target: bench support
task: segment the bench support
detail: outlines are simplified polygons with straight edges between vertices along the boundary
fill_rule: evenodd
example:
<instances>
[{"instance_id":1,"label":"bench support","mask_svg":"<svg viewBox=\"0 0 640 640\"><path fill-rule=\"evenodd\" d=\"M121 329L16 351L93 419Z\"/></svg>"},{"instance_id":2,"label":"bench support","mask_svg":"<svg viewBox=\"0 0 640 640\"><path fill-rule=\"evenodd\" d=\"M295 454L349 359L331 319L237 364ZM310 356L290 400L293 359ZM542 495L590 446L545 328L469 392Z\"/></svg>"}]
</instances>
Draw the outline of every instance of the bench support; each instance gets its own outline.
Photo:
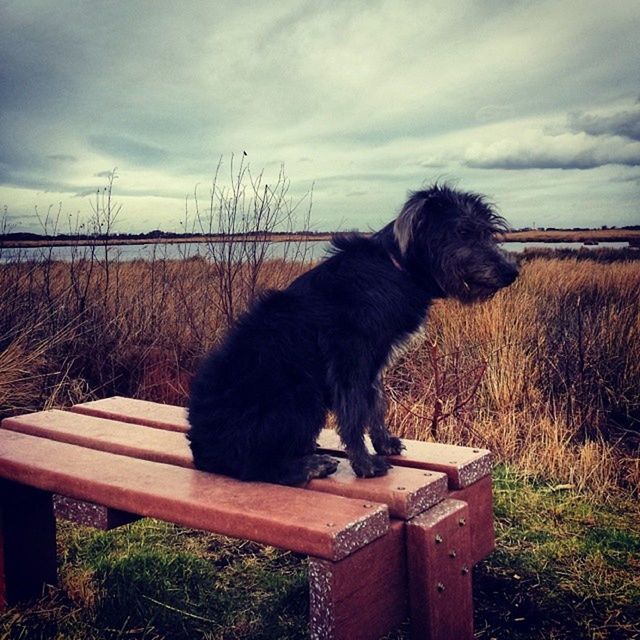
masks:
<instances>
[{"instance_id":1,"label":"bench support","mask_svg":"<svg viewBox=\"0 0 640 640\"><path fill-rule=\"evenodd\" d=\"M52 503L52 497L50 493L5 480L0 480L0 610L20 601L41 597L45 584L57 584L56 550L56 529Z\"/></svg>"},{"instance_id":2,"label":"bench support","mask_svg":"<svg viewBox=\"0 0 640 640\"><path fill-rule=\"evenodd\" d=\"M109 508L104 506L85 501L75 499L60 495L54 495L53 499L54 513L56 517L101 530L107 531L139 520L140 516L116 509Z\"/></svg>"},{"instance_id":3,"label":"bench support","mask_svg":"<svg viewBox=\"0 0 640 640\"><path fill-rule=\"evenodd\" d=\"M408 616L408 600L406 583L405 522L392 521L389 533L340 561L335 562L313 558L309 559L310 615L310 637L314 640L350 640L354 638L361 640L376 640L396 629Z\"/></svg>"},{"instance_id":4,"label":"bench support","mask_svg":"<svg viewBox=\"0 0 640 640\"><path fill-rule=\"evenodd\" d=\"M466 502L469 507L472 564L476 564L495 550L495 537L493 511L492 476L485 477L462 489L450 490L449 498Z\"/></svg>"},{"instance_id":5,"label":"bench support","mask_svg":"<svg viewBox=\"0 0 640 640\"><path fill-rule=\"evenodd\" d=\"M472 562L468 504L461 501L448 499L407 523L407 548L412 629L412 637L429 640L473 640Z\"/></svg>"}]
</instances>

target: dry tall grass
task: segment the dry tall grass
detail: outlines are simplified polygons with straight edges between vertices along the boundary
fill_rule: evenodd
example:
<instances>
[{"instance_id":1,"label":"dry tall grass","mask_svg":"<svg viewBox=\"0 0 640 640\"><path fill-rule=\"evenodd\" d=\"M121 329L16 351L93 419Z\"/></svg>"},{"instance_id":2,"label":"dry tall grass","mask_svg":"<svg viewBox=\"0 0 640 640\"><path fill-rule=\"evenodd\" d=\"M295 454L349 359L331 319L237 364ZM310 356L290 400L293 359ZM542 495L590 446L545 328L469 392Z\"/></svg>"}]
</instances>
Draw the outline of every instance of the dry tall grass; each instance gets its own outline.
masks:
<instances>
[{"instance_id":1,"label":"dry tall grass","mask_svg":"<svg viewBox=\"0 0 640 640\"><path fill-rule=\"evenodd\" d=\"M525 264L519 281L484 305L464 306L448 301L435 304L423 339L387 375L390 426L402 436L489 447L502 460L515 464L525 472L605 493L617 486L636 491L640 482L639 444L640 440L640 262L601 264L589 261L536 259ZM152 261L110 262L108 280L101 260L0 264L0 410L3 415L116 394L172 403L185 403L190 378L200 356L224 335L228 308L218 300L219 265L199 258L171 262L158 256ZM306 267L295 263L267 262L249 278L255 290L284 285ZM240 270L234 288L247 283Z\"/></svg>"},{"instance_id":2,"label":"dry tall grass","mask_svg":"<svg viewBox=\"0 0 640 640\"><path fill-rule=\"evenodd\" d=\"M411 437L435 436L437 440L487 446L502 460L512 462L525 471L605 492L617 484L636 491L640 482L639 450L640 438L640 266L636 261L611 264L571 260L534 260L525 264L519 281L486 304L466 307L450 300L434 306L423 343L405 357L389 377L390 388L402 390L393 394L390 422L399 433ZM438 401L454 408L478 385L477 394L459 410L433 428L428 426ZM450 384L438 391L435 382L449 376ZM484 375L478 384L478 363L485 363ZM435 359L434 352L447 355Z\"/></svg>"}]
</instances>

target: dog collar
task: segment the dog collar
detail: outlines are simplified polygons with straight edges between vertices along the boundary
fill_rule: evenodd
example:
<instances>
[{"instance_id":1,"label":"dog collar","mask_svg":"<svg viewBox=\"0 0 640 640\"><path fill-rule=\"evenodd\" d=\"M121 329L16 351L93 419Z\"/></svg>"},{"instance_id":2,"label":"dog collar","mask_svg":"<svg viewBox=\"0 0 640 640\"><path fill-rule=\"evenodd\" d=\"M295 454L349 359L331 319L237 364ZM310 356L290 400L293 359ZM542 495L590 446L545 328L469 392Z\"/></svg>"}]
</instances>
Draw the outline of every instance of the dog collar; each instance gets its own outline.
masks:
<instances>
[{"instance_id":1,"label":"dog collar","mask_svg":"<svg viewBox=\"0 0 640 640\"><path fill-rule=\"evenodd\" d=\"M393 254L389 254L390 260L391 258L392 263L398 270L403 271L404 271L404 268L403 267L398 261Z\"/></svg>"}]
</instances>

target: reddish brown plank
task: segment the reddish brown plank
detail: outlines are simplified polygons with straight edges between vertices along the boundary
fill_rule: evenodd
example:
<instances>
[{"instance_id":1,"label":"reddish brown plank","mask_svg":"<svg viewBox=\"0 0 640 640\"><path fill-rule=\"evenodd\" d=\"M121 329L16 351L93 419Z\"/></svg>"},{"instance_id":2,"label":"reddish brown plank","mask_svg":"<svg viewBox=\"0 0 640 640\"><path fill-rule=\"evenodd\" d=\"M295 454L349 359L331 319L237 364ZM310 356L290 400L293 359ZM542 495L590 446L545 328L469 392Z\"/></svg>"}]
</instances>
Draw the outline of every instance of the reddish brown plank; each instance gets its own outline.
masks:
<instances>
[{"instance_id":1,"label":"reddish brown plank","mask_svg":"<svg viewBox=\"0 0 640 640\"><path fill-rule=\"evenodd\" d=\"M448 499L407 523L407 549L412 630L413 637L434 640L448 639L469 640L473 638L473 616L470 529L468 525L469 512L465 502Z\"/></svg>"},{"instance_id":2,"label":"reddish brown plank","mask_svg":"<svg viewBox=\"0 0 640 640\"><path fill-rule=\"evenodd\" d=\"M488 450L446 444L402 439L406 449L401 455L389 457L389 461L394 465L442 472L448 475L450 489L457 489L465 487L490 474L492 466L492 456ZM331 430L325 429L320 435L319 444L322 449L337 455L344 454L344 448L337 433ZM367 438L368 449L373 452L373 448Z\"/></svg>"},{"instance_id":3,"label":"reddish brown plank","mask_svg":"<svg viewBox=\"0 0 640 640\"><path fill-rule=\"evenodd\" d=\"M72 406L71 411L84 414L138 424L171 431L186 432L188 428L186 408L118 396L108 398L79 404Z\"/></svg>"},{"instance_id":4,"label":"reddish brown plank","mask_svg":"<svg viewBox=\"0 0 640 640\"><path fill-rule=\"evenodd\" d=\"M161 429L147 429L142 426L108 419L56 410L52 410L4 419L3 428L127 456L193 468L192 457L184 434ZM346 461L341 461L337 472L329 477L312 481L306 488L316 491L387 504L392 516L404 519L410 518L432 506L444 498L447 492L447 477L441 473L408 468L395 467L385 476L363 480L357 478Z\"/></svg>"},{"instance_id":5,"label":"reddish brown plank","mask_svg":"<svg viewBox=\"0 0 640 640\"><path fill-rule=\"evenodd\" d=\"M337 562L315 559L309 559L310 615L310 636L317 639L348 640L376 640L397 628L408 617L408 604L404 522L394 521L386 535L341 561Z\"/></svg>"},{"instance_id":6,"label":"reddish brown plank","mask_svg":"<svg viewBox=\"0 0 640 640\"><path fill-rule=\"evenodd\" d=\"M138 425L112 419L101 418L58 410L50 410L7 418L2 421L2 427L23 433L52 439L89 448L152 461L193 468L193 461L185 435L170 430L146 429Z\"/></svg>"},{"instance_id":7,"label":"reddish brown plank","mask_svg":"<svg viewBox=\"0 0 640 640\"><path fill-rule=\"evenodd\" d=\"M336 473L326 478L313 480L309 483L308 488L317 491L339 494L348 497L370 500L387 504L391 516L405 520L413 517L441 501L447 495L447 479L446 474L409 468L394 467L384 476L362 479L356 477L347 460L341 460Z\"/></svg>"},{"instance_id":8,"label":"reddish brown plank","mask_svg":"<svg viewBox=\"0 0 640 640\"><path fill-rule=\"evenodd\" d=\"M53 515L52 498L50 493L12 482L0 478L0 610L19 601L41 597L45 584L55 584L57 579L55 527L55 519Z\"/></svg>"},{"instance_id":9,"label":"reddish brown plank","mask_svg":"<svg viewBox=\"0 0 640 640\"><path fill-rule=\"evenodd\" d=\"M446 473L449 479L449 488L455 489L463 488L490 474L492 466L492 457L490 452L485 449L411 440L403 440L406 448L402 455L390 457L390 461L396 466L404 466ZM72 411L165 429L176 431L186 431L188 426L185 408L120 397L114 397L92 402L75 405ZM322 449L339 456L345 456L344 447L335 431L324 429L318 441Z\"/></svg>"},{"instance_id":10,"label":"reddish brown plank","mask_svg":"<svg viewBox=\"0 0 640 640\"><path fill-rule=\"evenodd\" d=\"M449 497L466 502L469 508L469 518L471 541L472 564L475 564L489 555L495 548L495 536L493 510L492 483L491 476L486 476L475 483L463 489L450 491Z\"/></svg>"},{"instance_id":11,"label":"reddish brown plank","mask_svg":"<svg viewBox=\"0 0 640 640\"><path fill-rule=\"evenodd\" d=\"M384 534L388 529L388 508L383 505L316 492L310 501L309 493L303 490L261 483L243 483L233 479L175 466L122 456L0 429L0 477L82 500L87 500L139 515L153 517L195 528L259 542L333 560L340 559Z\"/></svg>"}]
</instances>

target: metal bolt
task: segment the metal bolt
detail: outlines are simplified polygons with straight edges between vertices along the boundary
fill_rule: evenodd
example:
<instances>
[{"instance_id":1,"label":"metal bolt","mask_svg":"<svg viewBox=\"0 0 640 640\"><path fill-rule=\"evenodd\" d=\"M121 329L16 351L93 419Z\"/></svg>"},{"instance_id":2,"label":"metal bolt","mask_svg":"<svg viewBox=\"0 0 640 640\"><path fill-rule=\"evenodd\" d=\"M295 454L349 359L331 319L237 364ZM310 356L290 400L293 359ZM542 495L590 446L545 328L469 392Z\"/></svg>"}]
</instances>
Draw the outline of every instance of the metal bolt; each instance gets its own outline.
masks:
<instances>
[{"instance_id":1,"label":"metal bolt","mask_svg":"<svg viewBox=\"0 0 640 640\"><path fill-rule=\"evenodd\" d=\"M468 575L469 573L469 568L467 566L463 566L462 571L462 575Z\"/></svg>"},{"instance_id":2,"label":"metal bolt","mask_svg":"<svg viewBox=\"0 0 640 640\"><path fill-rule=\"evenodd\" d=\"M454 558L456 557L456 552L455 550L451 550L449 553L449 557Z\"/></svg>"},{"instance_id":3,"label":"metal bolt","mask_svg":"<svg viewBox=\"0 0 640 640\"><path fill-rule=\"evenodd\" d=\"M435 537L435 541L438 545L439 544L443 542L443 539L440 534L437 534Z\"/></svg>"},{"instance_id":4,"label":"metal bolt","mask_svg":"<svg viewBox=\"0 0 640 640\"><path fill-rule=\"evenodd\" d=\"M460 518L459 522L459 526L461 527L465 526L466 522L465 518Z\"/></svg>"},{"instance_id":5,"label":"metal bolt","mask_svg":"<svg viewBox=\"0 0 640 640\"><path fill-rule=\"evenodd\" d=\"M365 503L364 502L363 507L368 508L370 508L374 506L370 503Z\"/></svg>"},{"instance_id":6,"label":"metal bolt","mask_svg":"<svg viewBox=\"0 0 640 640\"><path fill-rule=\"evenodd\" d=\"M443 583L442 582L438 582L437 585L437 591L441 593L445 591L445 587Z\"/></svg>"},{"instance_id":7,"label":"metal bolt","mask_svg":"<svg viewBox=\"0 0 640 640\"><path fill-rule=\"evenodd\" d=\"M330 528L337 526L334 524L336 523L330 522L325 524L327 525L326 526Z\"/></svg>"},{"instance_id":8,"label":"metal bolt","mask_svg":"<svg viewBox=\"0 0 640 640\"><path fill-rule=\"evenodd\" d=\"M406 490L407 489L403 486L399 486L398 485L397 490L402 491Z\"/></svg>"}]
</instances>

